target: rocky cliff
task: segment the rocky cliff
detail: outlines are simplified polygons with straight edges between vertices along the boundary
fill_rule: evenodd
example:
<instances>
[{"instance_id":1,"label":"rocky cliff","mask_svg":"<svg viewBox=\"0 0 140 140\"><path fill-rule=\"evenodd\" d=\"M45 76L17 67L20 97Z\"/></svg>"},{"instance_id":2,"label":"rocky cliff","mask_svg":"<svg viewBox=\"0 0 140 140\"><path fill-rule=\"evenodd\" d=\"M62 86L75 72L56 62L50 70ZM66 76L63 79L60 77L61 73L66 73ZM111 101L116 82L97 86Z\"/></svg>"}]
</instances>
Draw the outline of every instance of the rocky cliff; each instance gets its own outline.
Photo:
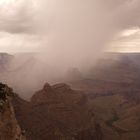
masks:
<instances>
[{"instance_id":1,"label":"rocky cliff","mask_svg":"<svg viewBox=\"0 0 140 140\"><path fill-rule=\"evenodd\" d=\"M11 89L7 86L1 83L0 84L0 140L26 140L24 136L23 136L24 131L21 131L20 127L19 126L15 117L15 115L13 107L11 102L12 98L13 95L14 97L14 94Z\"/></svg>"},{"instance_id":2,"label":"rocky cliff","mask_svg":"<svg viewBox=\"0 0 140 140\"><path fill-rule=\"evenodd\" d=\"M58 84L52 86L47 83L43 86L45 87L39 91L35 93L30 102L27 102L23 100L18 97L15 98L14 103L15 108L16 112L16 115L22 127L22 128L26 130L26 135L28 140L83 140L102 140L102 131L100 126L101 125L96 122L94 118L94 114L88 108L86 96L82 93L78 91L72 90L68 85L61 83L63 84Z\"/></svg>"}]
</instances>

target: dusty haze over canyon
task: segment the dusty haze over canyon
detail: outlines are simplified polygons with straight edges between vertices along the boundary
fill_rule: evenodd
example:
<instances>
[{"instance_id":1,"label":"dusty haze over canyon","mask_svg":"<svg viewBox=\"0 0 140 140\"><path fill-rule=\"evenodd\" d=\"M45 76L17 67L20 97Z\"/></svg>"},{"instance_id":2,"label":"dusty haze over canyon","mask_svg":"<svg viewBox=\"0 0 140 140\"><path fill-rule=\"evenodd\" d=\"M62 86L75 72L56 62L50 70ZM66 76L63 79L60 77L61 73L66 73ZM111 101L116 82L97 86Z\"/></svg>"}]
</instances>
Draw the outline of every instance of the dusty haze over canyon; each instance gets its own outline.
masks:
<instances>
[{"instance_id":1,"label":"dusty haze over canyon","mask_svg":"<svg viewBox=\"0 0 140 140\"><path fill-rule=\"evenodd\" d=\"M140 61L140 0L0 0L0 140L27 140L106 140L139 140L140 138Z\"/></svg>"},{"instance_id":2,"label":"dusty haze over canyon","mask_svg":"<svg viewBox=\"0 0 140 140\"><path fill-rule=\"evenodd\" d=\"M140 35L139 26L140 23L139 18L140 1L136 0L131 1L127 0L122 1L108 0L107 1L95 0L82 1L78 0L74 1L62 0L59 1L55 0L33 0L29 1L25 0L1 0L0 3L0 51L12 54L14 57L9 67L8 77L4 78L10 85L13 78L15 79L13 85L21 83L20 85L26 85L25 88L31 87L37 83L44 82L46 79L51 82L63 81L63 78L69 69L78 68L82 73L89 70L96 62L96 60L104 56L104 51L125 52L139 52L139 39ZM25 83L23 79L27 79ZM18 73L15 75L12 73Z\"/></svg>"}]
</instances>

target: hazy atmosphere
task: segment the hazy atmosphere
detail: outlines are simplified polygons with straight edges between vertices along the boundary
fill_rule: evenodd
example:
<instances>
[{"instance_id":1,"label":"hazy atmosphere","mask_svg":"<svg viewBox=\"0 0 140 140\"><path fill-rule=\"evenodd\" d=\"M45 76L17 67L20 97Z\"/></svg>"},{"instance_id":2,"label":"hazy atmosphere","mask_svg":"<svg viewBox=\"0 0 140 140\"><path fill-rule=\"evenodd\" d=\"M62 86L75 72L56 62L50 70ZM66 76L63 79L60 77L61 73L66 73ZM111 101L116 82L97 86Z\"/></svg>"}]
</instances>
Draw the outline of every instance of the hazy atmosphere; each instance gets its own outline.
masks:
<instances>
[{"instance_id":1,"label":"hazy atmosphere","mask_svg":"<svg viewBox=\"0 0 140 140\"><path fill-rule=\"evenodd\" d=\"M140 0L0 0L0 140L140 140Z\"/></svg>"},{"instance_id":2,"label":"hazy atmosphere","mask_svg":"<svg viewBox=\"0 0 140 140\"><path fill-rule=\"evenodd\" d=\"M31 1L23 0L1 0L0 3L0 28L1 32L0 33L0 46L1 51L6 52L10 52L14 53L21 52L45 52L48 57L56 57L62 59L62 57L67 56L67 60L73 58L78 59L73 56L79 54L78 58L80 59L89 57L93 57L94 52L99 52L115 38L124 31L123 37L127 38L129 35L133 41L134 35L138 37L139 31L139 0L123 0L125 1L117 0L108 0L104 1L98 0L79 1L79 0L74 1L60 0L59 2L55 0L29 0ZM127 43L127 39L125 40Z\"/></svg>"},{"instance_id":3,"label":"hazy atmosphere","mask_svg":"<svg viewBox=\"0 0 140 140\"><path fill-rule=\"evenodd\" d=\"M63 77L70 68L79 68L83 72L88 70L95 64L97 59L103 56L105 51L114 52L140 52L140 31L139 26L140 22L139 18L140 6L140 0L108 0L104 1L100 0L70 0L72 1L64 0L14 0L0 0L0 51L15 55L9 68L8 76L1 79L13 86L17 83L20 84L18 88L39 87L38 83L42 83L46 81L51 82L63 81Z\"/></svg>"}]
</instances>

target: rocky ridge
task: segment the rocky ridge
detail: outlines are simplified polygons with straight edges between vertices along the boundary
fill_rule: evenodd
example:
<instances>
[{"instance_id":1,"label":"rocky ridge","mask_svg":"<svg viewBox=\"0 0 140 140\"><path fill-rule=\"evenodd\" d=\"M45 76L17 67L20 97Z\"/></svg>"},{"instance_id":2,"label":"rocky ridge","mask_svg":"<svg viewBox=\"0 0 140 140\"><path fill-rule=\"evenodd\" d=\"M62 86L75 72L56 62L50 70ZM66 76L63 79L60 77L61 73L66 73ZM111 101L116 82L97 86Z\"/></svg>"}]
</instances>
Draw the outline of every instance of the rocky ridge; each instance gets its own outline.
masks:
<instances>
[{"instance_id":1,"label":"rocky ridge","mask_svg":"<svg viewBox=\"0 0 140 140\"><path fill-rule=\"evenodd\" d=\"M15 114L12 103L11 101L13 96L14 96L14 92L13 94L11 87L10 89L8 86L1 83L0 84L0 140L26 140L26 139L24 135L24 131L21 130L19 125L16 119Z\"/></svg>"},{"instance_id":2,"label":"rocky ridge","mask_svg":"<svg viewBox=\"0 0 140 140\"><path fill-rule=\"evenodd\" d=\"M88 108L86 96L82 93L78 91L72 90L68 85L63 83L54 85L52 86L47 83L43 86L45 87L39 91L35 93L30 102L27 102L23 100L18 97L14 100L14 102L16 113L17 118L22 127L22 128L26 130L26 135L28 140L62 140L60 139L67 140L98 140L102 140L102 131L99 123L95 121L94 115Z\"/></svg>"}]
</instances>

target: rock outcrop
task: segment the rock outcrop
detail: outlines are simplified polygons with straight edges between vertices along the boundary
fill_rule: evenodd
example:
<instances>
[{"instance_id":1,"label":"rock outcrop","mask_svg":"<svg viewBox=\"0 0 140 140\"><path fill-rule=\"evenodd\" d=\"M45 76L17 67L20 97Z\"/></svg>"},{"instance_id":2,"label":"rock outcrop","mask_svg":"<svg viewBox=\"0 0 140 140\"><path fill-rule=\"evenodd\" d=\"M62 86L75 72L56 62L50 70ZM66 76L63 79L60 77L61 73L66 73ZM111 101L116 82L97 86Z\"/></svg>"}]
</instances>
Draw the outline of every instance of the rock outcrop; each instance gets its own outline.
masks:
<instances>
[{"instance_id":1,"label":"rock outcrop","mask_svg":"<svg viewBox=\"0 0 140 140\"><path fill-rule=\"evenodd\" d=\"M1 83L0 84L0 140L26 140L24 136L22 135L24 135L24 131L21 130L19 126L15 117L15 115L12 103L11 104L12 96L14 96L14 92L13 94L12 89L5 85Z\"/></svg>"},{"instance_id":2,"label":"rock outcrop","mask_svg":"<svg viewBox=\"0 0 140 140\"><path fill-rule=\"evenodd\" d=\"M60 139L67 140L87 140L87 135L90 134L89 136L89 140L92 140L94 137L94 140L101 140L103 139L98 139L98 133L101 133L101 129L99 132L96 128L94 116L89 110L87 103L87 101L86 96L82 93L81 92L72 90L68 85L63 83L61 84L54 85L52 86L47 83L46 82L43 89L35 93L36 94L32 97L30 102L26 102L18 97L17 96L14 102L16 113L16 115L22 127L22 128L26 130L26 135L28 140L62 140Z\"/></svg>"}]
</instances>

